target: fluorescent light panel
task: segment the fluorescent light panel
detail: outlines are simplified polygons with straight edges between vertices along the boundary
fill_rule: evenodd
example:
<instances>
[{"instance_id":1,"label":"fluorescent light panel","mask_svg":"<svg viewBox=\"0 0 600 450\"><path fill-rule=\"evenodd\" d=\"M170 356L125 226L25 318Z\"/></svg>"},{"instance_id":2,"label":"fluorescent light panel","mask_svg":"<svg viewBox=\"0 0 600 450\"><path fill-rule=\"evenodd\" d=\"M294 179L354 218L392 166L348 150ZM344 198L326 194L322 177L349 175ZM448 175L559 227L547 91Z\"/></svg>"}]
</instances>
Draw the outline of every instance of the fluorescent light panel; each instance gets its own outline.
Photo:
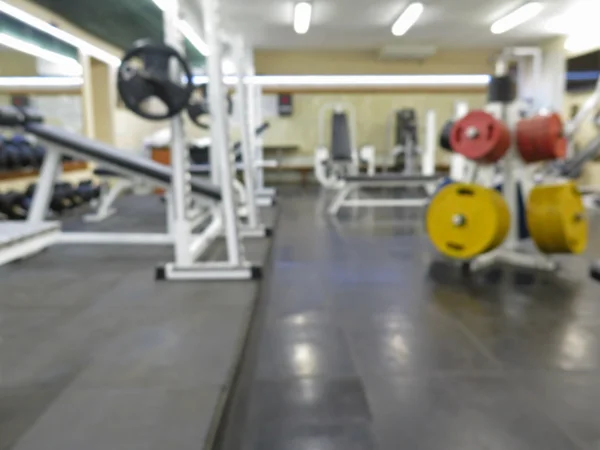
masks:
<instances>
[{"instance_id":1,"label":"fluorescent light panel","mask_svg":"<svg viewBox=\"0 0 600 450\"><path fill-rule=\"evenodd\" d=\"M300 2L295 5L294 10L294 31L298 34L306 34L310 27L311 18L312 14L312 4L308 2Z\"/></svg>"},{"instance_id":2,"label":"fluorescent light panel","mask_svg":"<svg viewBox=\"0 0 600 450\"><path fill-rule=\"evenodd\" d=\"M113 66L118 66L121 62L119 58L93 45L42 20L26 12L3 1L0 1L0 11L30 26L50 35L79 49L84 53L107 63Z\"/></svg>"},{"instance_id":3,"label":"fluorescent light panel","mask_svg":"<svg viewBox=\"0 0 600 450\"><path fill-rule=\"evenodd\" d=\"M543 9L543 4L539 2L531 2L527 3L493 23L491 27L491 32L495 34L502 34L536 17Z\"/></svg>"},{"instance_id":4,"label":"fluorescent light panel","mask_svg":"<svg viewBox=\"0 0 600 450\"><path fill-rule=\"evenodd\" d=\"M266 76L255 76L253 80L256 84L264 86L376 86L472 86L486 85L489 81L489 75L323 75L275 76L264 75Z\"/></svg>"},{"instance_id":5,"label":"fluorescent light panel","mask_svg":"<svg viewBox=\"0 0 600 450\"><path fill-rule=\"evenodd\" d=\"M306 75L262 75L245 77L245 82L270 87L284 86L305 87L318 86L322 87L335 86L347 87L352 86L358 87L365 86L406 86L410 87L429 86L482 87L489 83L490 76L484 74L462 75L447 74L449 75ZM81 86L83 82L82 77L0 77L0 87L26 86L35 87L74 87ZM195 76L193 80L196 85L208 82L207 75ZM233 85L237 83L237 76L225 76L223 79L226 84Z\"/></svg>"},{"instance_id":6,"label":"fluorescent light panel","mask_svg":"<svg viewBox=\"0 0 600 450\"><path fill-rule=\"evenodd\" d=\"M184 36L202 55L207 56L209 55L209 48L205 41L198 35L190 24L186 21L182 19L178 19L177 27ZM153 0L156 6L163 11L167 8L167 4L166 0Z\"/></svg>"},{"instance_id":7,"label":"fluorescent light panel","mask_svg":"<svg viewBox=\"0 0 600 450\"><path fill-rule=\"evenodd\" d=\"M83 84L83 77L0 77L0 87L30 87L34 88L38 87L43 88L56 88L77 87L81 87Z\"/></svg>"},{"instance_id":8,"label":"fluorescent light panel","mask_svg":"<svg viewBox=\"0 0 600 450\"><path fill-rule=\"evenodd\" d=\"M78 61L70 57L44 49L36 45L19 39L4 33L0 33L0 45L37 57L58 65L66 76L78 76L82 75L82 68Z\"/></svg>"},{"instance_id":9,"label":"fluorescent light panel","mask_svg":"<svg viewBox=\"0 0 600 450\"><path fill-rule=\"evenodd\" d=\"M417 2L410 4L402 13L395 22L392 27L392 33L396 36L401 36L405 34L417 21L423 12L424 10L424 4Z\"/></svg>"},{"instance_id":10,"label":"fluorescent light panel","mask_svg":"<svg viewBox=\"0 0 600 450\"><path fill-rule=\"evenodd\" d=\"M376 86L397 87L401 86L412 87L460 86L473 87L486 86L489 82L490 76L485 74L463 75L448 74L450 75L262 75L245 77L245 82L263 86L276 87L292 86L297 87L369 87ZM199 84L208 82L208 76L194 76L194 83ZM227 84L235 84L238 78L234 76L226 76L223 81Z\"/></svg>"}]
</instances>

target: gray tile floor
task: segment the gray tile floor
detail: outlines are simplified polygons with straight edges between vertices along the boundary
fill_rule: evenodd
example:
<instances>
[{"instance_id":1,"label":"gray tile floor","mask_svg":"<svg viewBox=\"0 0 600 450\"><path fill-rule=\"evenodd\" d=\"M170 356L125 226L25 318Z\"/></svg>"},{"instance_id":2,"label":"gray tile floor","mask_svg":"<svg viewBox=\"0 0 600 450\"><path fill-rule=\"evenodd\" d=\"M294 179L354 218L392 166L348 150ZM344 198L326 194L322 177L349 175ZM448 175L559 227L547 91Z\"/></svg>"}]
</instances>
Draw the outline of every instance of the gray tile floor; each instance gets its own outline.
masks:
<instances>
[{"instance_id":1,"label":"gray tile floor","mask_svg":"<svg viewBox=\"0 0 600 450\"><path fill-rule=\"evenodd\" d=\"M65 246L53 248L31 259L0 268L0 450L74 450L201 449L213 424L215 407L221 404L240 349L257 292L258 282L200 283L154 282L154 266L171 258L169 249ZM164 224L163 205L155 198L129 197L122 202L123 217L96 226L100 229L160 231ZM248 244L249 258L263 262L270 242L263 240ZM77 220L68 220L65 227L75 229L82 227Z\"/></svg>"},{"instance_id":2,"label":"gray tile floor","mask_svg":"<svg viewBox=\"0 0 600 450\"><path fill-rule=\"evenodd\" d=\"M282 213L273 251L271 272L259 308L261 315L253 331L254 345L245 358L239 384L218 448L227 450L306 449L456 450L475 449L503 450L600 449L600 284L588 279L588 260L600 255L600 222L594 221L589 254L583 256L560 258L564 269L552 275L499 268L465 279L458 268L440 262L417 225L420 212L394 214L364 212L335 221L324 219L319 201L313 193L288 195L282 202Z\"/></svg>"}]
</instances>

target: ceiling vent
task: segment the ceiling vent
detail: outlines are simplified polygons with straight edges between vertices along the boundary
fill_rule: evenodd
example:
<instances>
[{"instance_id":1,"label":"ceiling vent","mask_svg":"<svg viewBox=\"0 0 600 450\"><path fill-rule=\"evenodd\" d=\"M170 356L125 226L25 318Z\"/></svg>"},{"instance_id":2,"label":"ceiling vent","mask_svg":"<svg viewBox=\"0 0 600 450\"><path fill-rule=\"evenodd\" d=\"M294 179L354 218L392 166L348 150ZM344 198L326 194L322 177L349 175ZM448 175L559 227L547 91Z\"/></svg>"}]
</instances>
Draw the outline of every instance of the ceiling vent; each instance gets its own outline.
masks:
<instances>
[{"instance_id":1,"label":"ceiling vent","mask_svg":"<svg viewBox=\"0 0 600 450\"><path fill-rule=\"evenodd\" d=\"M400 46L391 45L385 46L379 51L379 60L424 60L434 55L437 51L437 47L433 46Z\"/></svg>"}]
</instances>

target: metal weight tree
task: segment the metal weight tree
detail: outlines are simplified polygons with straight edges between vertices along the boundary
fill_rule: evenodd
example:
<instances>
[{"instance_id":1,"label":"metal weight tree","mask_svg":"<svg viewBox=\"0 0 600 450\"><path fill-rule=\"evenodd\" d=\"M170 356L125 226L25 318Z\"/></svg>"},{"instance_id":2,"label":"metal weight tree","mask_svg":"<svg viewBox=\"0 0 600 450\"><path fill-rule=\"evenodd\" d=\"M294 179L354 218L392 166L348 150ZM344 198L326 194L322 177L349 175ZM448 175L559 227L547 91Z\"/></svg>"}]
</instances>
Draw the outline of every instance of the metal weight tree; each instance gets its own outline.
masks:
<instances>
[{"instance_id":1,"label":"metal weight tree","mask_svg":"<svg viewBox=\"0 0 600 450\"><path fill-rule=\"evenodd\" d=\"M497 263L503 263L519 267L550 271L556 270L557 264L551 258L539 253L530 253L520 250L519 228L520 212L518 204L518 192L520 183L523 195L527 196L532 185L529 181L530 172L519 155L516 145L516 140L514 136L502 162L503 184L503 195L511 214L509 230L506 238L501 246L490 252L477 257L470 262L469 267L470 271L476 271ZM520 119L523 106L519 101L500 101L495 100L486 106L485 110L504 123L512 133ZM540 57L537 52L530 54L517 48L505 51L496 63L495 73L496 77L508 77L508 63L512 60L530 56L536 59ZM477 174L476 168L473 177L480 177L485 174Z\"/></svg>"}]
</instances>

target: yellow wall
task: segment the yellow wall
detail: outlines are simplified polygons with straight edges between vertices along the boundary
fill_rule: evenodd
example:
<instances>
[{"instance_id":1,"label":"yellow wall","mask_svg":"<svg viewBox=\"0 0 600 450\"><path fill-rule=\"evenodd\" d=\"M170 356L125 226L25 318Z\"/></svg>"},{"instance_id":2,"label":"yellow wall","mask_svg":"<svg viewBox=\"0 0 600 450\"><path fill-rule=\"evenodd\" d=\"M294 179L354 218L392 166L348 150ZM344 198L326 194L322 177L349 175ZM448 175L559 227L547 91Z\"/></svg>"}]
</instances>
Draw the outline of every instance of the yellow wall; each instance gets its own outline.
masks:
<instances>
[{"instance_id":1,"label":"yellow wall","mask_svg":"<svg viewBox=\"0 0 600 450\"><path fill-rule=\"evenodd\" d=\"M23 53L9 50L2 50L0 53L0 76L37 76L36 58Z\"/></svg>"},{"instance_id":2,"label":"yellow wall","mask_svg":"<svg viewBox=\"0 0 600 450\"><path fill-rule=\"evenodd\" d=\"M291 156L287 163L301 165L312 164L312 155L318 144L318 114L322 106L332 103L343 102L350 104L356 110L357 134L357 145L375 145L378 158L385 158L390 150L390 139L388 128L390 114L395 110L405 108L415 108L418 114L419 128L419 137L423 143L426 111L432 109L437 112L438 126L440 130L445 121L453 116L454 104L456 100L467 101L472 108L484 106L485 93L383 93L348 93L344 94L326 93L296 93L293 98L294 108L293 116L288 118L274 118L268 119L272 125L265 135L265 145L296 145L300 147L299 152ZM329 126L331 113L328 113L326 121L327 125L325 129L326 145L330 144L330 130ZM438 161L445 162L444 154L440 150Z\"/></svg>"},{"instance_id":3,"label":"yellow wall","mask_svg":"<svg viewBox=\"0 0 600 450\"><path fill-rule=\"evenodd\" d=\"M385 61L379 60L377 51L313 51L257 50L254 55L257 74L473 74L490 73L493 67L491 63L494 50L461 51L440 51L433 56L423 61Z\"/></svg>"},{"instance_id":4,"label":"yellow wall","mask_svg":"<svg viewBox=\"0 0 600 450\"><path fill-rule=\"evenodd\" d=\"M294 113L290 118L268 118L272 126L265 135L265 145L295 145L300 147L299 152L289 156L287 163L299 165L311 164L313 151L318 144L317 129L319 109L325 104L339 101L350 103L357 113L357 145L374 144L380 159L390 151L388 125L389 116L393 110L404 108L415 108L418 113L421 140L424 135L424 123L426 110L433 109L437 112L439 128L453 113L454 102L458 100L467 101L473 107L483 106L485 99L485 92L429 92L423 91L403 93L397 91L357 92L338 93L332 92L298 92L293 93ZM254 54L257 74L465 74L491 73L492 67L491 63L494 50L459 51L442 51L423 61L384 61L379 59L377 51L297 51L259 50ZM442 162L446 159L442 154L438 159ZM326 135L329 141L329 131Z\"/></svg>"}]
</instances>

